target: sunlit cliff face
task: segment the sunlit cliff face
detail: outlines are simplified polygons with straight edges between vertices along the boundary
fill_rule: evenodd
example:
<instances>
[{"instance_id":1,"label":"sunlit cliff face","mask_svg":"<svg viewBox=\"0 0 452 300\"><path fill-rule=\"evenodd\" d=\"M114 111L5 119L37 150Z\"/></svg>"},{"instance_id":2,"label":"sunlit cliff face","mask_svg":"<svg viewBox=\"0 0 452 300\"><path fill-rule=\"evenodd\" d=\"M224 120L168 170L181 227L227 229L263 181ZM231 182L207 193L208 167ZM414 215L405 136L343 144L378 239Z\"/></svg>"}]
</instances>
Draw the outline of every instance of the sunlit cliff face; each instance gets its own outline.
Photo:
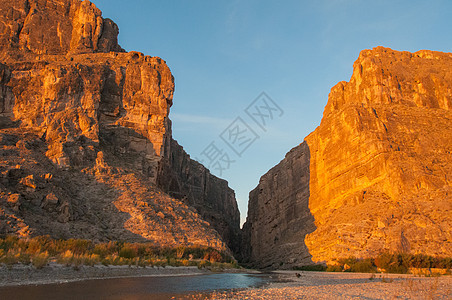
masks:
<instances>
[{"instance_id":1,"label":"sunlit cliff face","mask_svg":"<svg viewBox=\"0 0 452 300\"><path fill-rule=\"evenodd\" d=\"M126 53L117 43L118 28L111 20L103 19L100 11L90 1L65 0L61 1L17 0L0 0L0 143L2 154L0 161L0 220L0 234L35 235L48 235L58 238L75 237L96 240L148 241L158 246L196 245L225 250L233 244L239 231L239 214L234 194L225 181L215 177L205 167L191 159L172 137L169 116L174 90L174 79L165 61L157 57L146 56L137 52Z\"/></svg>"},{"instance_id":2,"label":"sunlit cliff face","mask_svg":"<svg viewBox=\"0 0 452 300\"><path fill-rule=\"evenodd\" d=\"M252 253L251 257L257 265L277 267L280 263L288 267L305 263L312 257L313 262L332 262L337 258L354 256L359 257L375 256L381 251L402 251L446 256L451 255L452 241L451 223L452 219L452 186L449 176L452 172L452 132L450 128L452 117L450 108L452 103L452 54L429 51L421 51L414 53L394 51L386 48L379 47L372 50L363 50L354 65L354 72L349 82L341 82L332 88L320 126L306 138L304 143L290 151L282 162L262 177L259 185L250 195L250 205L246 228ZM275 249L290 249L278 252L269 250L262 256L258 250L264 246L264 240L272 243ZM308 168L296 158L309 153L309 159L305 159ZM307 175L310 183L301 189ZM306 207L300 204L305 202L309 203ZM299 246L300 239L305 242Z\"/></svg>"},{"instance_id":3,"label":"sunlit cliff face","mask_svg":"<svg viewBox=\"0 0 452 300\"><path fill-rule=\"evenodd\" d=\"M449 253L450 233L443 230L452 219L450 191L451 184L446 175L452 170L451 152L452 148L452 133L448 128L451 124L452 84L452 73L448 67L452 65L452 54L429 51L421 51L416 53L400 52L381 47L373 50L363 50L354 65L354 72L349 83L340 83L332 89L321 125L306 138L311 152L311 170L309 206L319 229L308 236L306 241L314 260L318 261L353 255L362 257L373 255L382 250L420 252L437 255ZM433 236L447 242L439 244Z\"/></svg>"}]
</instances>

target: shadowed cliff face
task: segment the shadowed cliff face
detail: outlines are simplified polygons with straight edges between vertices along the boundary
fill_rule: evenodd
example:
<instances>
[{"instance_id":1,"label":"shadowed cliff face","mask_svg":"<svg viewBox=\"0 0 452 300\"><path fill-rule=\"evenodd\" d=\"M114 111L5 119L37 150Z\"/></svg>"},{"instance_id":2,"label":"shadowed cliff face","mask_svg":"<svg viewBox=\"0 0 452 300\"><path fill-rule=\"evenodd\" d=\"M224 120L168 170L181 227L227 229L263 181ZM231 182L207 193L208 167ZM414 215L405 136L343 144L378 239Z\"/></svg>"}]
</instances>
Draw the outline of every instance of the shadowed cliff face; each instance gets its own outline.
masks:
<instances>
[{"instance_id":1,"label":"shadowed cliff face","mask_svg":"<svg viewBox=\"0 0 452 300\"><path fill-rule=\"evenodd\" d=\"M227 181L218 178L214 176L201 164L191 159L180 145L176 141L172 140L170 146L172 151L168 151L169 157L165 158L160 165L158 185L174 198L182 200L198 211L204 219L212 225L235 254L238 254L240 250L240 214L235 197L234 191L228 187Z\"/></svg>"},{"instance_id":2,"label":"shadowed cliff face","mask_svg":"<svg viewBox=\"0 0 452 300\"><path fill-rule=\"evenodd\" d=\"M310 165L310 151L308 146L305 142L291 150L281 162L260 178L259 184L250 194L247 220L243 228L242 255L244 262L259 268L290 268L301 265L312 264L311 257L304 241L305 236L315 230L314 219L308 208L309 193Z\"/></svg>"},{"instance_id":3,"label":"shadowed cliff face","mask_svg":"<svg viewBox=\"0 0 452 300\"><path fill-rule=\"evenodd\" d=\"M103 19L99 10L90 1L14 1L0 0L0 7L0 92L0 129L2 156L0 163L1 211L2 224L0 233L35 234L50 234L55 237L80 237L101 240L115 239L149 241L162 246L189 245L204 245L226 250L225 241L232 245L239 228L239 215L234 194L225 181L218 179L200 164L196 164L171 137L171 123L168 117L174 93L174 79L166 63L161 58L146 56L137 52L125 53L117 42L118 28L111 20ZM173 191L169 179L179 182L178 195L187 195L178 200L168 194ZM174 156L184 161L184 170L179 170ZM195 195L192 190L199 187L209 190ZM226 214L219 214L216 209L229 207ZM204 184L187 184L191 181ZM190 179L183 178L189 173Z\"/></svg>"},{"instance_id":4,"label":"shadowed cliff face","mask_svg":"<svg viewBox=\"0 0 452 300\"><path fill-rule=\"evenodd\" d=\"M394 51L386 48L379 47L372 50L363 50L354 65L354 72L349 82L341 82L332 88L320 126L305 139L310 151L309 186L309 212L314 216L316 229L307 235L304 242L314 262L331 261L335 259L352 256L363 257L375 256L381 251L402 251L435 255L450 256L452 247L452 186L449 176L452 172L452 132L450 128L452 121L452 54L429 51L421 51L414 53ZM255 210L267 210L268 205L285 205L279 193L269 198L268 204L254 201L252 192L250 198L249 217ZM247 236L264 237L271 233L268 229L255 226L252 219L247 228L253 228ZM263 238L251 239L251 247L262 242ZM302 228L312 226L300 218L298 222ZM287 170L281 169L278 175L285 174L294 167L288 166ZM283 259L289 260L298 257L288 253ZM256 189L268 188L265 180ZM262 265L262 257L254 260L255 265ZM269 213L283 219L282 215ZM303 182L303 176L297 180Z\"/></svg>"}]
</instances>

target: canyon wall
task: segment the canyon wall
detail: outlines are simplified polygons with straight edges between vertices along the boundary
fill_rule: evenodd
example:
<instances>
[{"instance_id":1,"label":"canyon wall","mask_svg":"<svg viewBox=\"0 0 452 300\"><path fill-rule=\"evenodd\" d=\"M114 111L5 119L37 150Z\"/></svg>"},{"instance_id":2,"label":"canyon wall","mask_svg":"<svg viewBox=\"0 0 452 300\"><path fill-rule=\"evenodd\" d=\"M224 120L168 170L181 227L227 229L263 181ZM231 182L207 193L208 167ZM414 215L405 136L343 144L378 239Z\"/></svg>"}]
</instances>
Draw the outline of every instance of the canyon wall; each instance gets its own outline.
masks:
<instances>
[{"instance_id":1,"label":"canyon wall","mask_svg":"<svg viewBox=\"0 0 452 300\"><path fill-rule=\"evenodd\" d=\"M191 158L175 140L171 140L169 155L161 162L158 183L169 195L177 199L182 200L198 211L204 220L210 223L228 245L234 253L239 253L241 236L240 225L240 214L236 200L234 191L228 187L227 181L216 177L210 173L210 171L201 164Z\"/></svg>"},{"instance_id":2,"label":"canyon wall","mask_svg":"<svg viewBox=\"0 0 452 300\"><path fill-rule=\"evenodd\" d=\"M126 53L117 43L118 27L112 20L102 18L101 12L91 2L75 0L55 1L34 0L24 1L0 0L0 142L1 146L0 177L0 234L13 233L24 235L48 234L60 238L77 237L98 240L110 240L151 241L160 246L203 245L227 250L226 241L233 246L231 235L239 232L239 214L234 194L225 181L217 178L201 165L194 162L172 138L169 114L174 92L174 79L164 60L137 52ZM214 210L227 207L227 213ZM195 189L204 189L203 193L194 193ZM174 182L178 182L178 190L173 189Z\"/></svg>"},{"instance_id":3,"label":"canyon wall","mask_svg":"<svg viewBox=\"0 0 452 300\"><path fill-rule=\"evenodd\" d=\"M363 50L354 65L353 74L349 82L341 82L332 88L320 126L315 131L305 138L305 142L290 152L310 153L309 168L288 184L294 192L310 177L303 194L309 194L308 205L300 208L297 196L287 197L286 187L270 185L280 177L286 177L300 167L287 158L263 177L256 189L250 193L249 211L244 234L244 251L251 252L250 263L259 266L270 266L293 267L295 261L300 265L306 263L309 257L314 262L332 262L336 259L353 256L358 257L372 257L383 251L400 251L438 256L452 256L452 184L450 177L452 170L452 54L424 50L413 53L396 51L386 48L378 47L372 50ZM252 254L268 240L277 238L280 242L273 247L299 248L286 254L272 254L266 257ZM285 224L289 220L301 228L293 231L279 231L275 229ZM299 217L295 221L280 212L286 207ZM272 196L261 196L254 191L272 189ZM303 245L294 244L290 240L306 235ZM314 226L306 217L311 214L314 219Z\"/></svg>"},{"instance_id":4,"label":"canyon wall","mask_svg":"<svg viewBox=\"0 0 452 300\"><path fill-rule=\"evenodd\" d=\"M2 0L0 10L0 46L2 50L0 57L1 61L22 59L30 54L41 55L57 55L91 53L102 52L107 53L111 51L116 52L125 52L118 44L117 38L119 31L118 27L112 20L102 18L102 13L91 1L69 0L58 1L54 0Z\"/></svg>"},{"instance_id":5,"label":"canyon wall","mask_svg":"<svg viewBox=\"0 0 452 300\"><path fill-rule=\"evenodd\" d=\"M243 262L258 268L268 268L275 269L283 267L288 268L312 263L311 258L304 242L305 236L315 230L314 219L308 208L310 171L310 152L306 142L288 152L283 160L261 177L259 184L250 194L248 216L243 228L243 245L242 254Z\"/></svg>"}]
</instances>

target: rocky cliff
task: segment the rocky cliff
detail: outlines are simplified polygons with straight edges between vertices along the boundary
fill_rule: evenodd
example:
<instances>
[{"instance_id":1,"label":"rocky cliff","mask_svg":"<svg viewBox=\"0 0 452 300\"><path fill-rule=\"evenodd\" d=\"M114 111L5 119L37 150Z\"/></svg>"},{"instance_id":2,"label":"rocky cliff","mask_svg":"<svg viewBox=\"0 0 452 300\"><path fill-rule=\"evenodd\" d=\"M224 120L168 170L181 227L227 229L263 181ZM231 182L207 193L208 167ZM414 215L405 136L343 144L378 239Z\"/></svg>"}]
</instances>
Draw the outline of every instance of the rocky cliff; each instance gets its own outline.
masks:
<instances>
[{"instance_id":1,"label":"rocky cliff","mask_svg":"<svg viewBox=\"0 0 452 300\"><path fill-rule=\"evenodd\" d=\"M305 236L315 230L314 219L308 208L310 171L310 150L305 142L290 151L280 163L261 177L259 184L250 194L247 220L243 228L243 244L242 255L244 263L252 263L253 267L264 268L287 268L311 263L309 252L304 242Z\"/></svg>"},{"instance_id":2,"label":"rocky cliff","mask_svg":"<svg viewBox=\"0 0 452 300\"><path fill-rule=\"evenodd\" d=\"M175 140L171 140L169 157L161 161L159 174L158 183L170 196L183 201L188 204L199 212L203 219L210 223L233 251L235 253L239 253L241 236L240 225L240 214L235 197L234 191L228 187L227 181L218 178L214 176L201 164L191 159L184 150Z\"/></svg>"},{"instance_id":3,"label":"rocky cliff","mask_svg":"<svg viewBox=\"0 0 452 300\"><path fill-rule=\"evenodd\" d=\"M147 240L163 246L200 244L226 249L225 241L232 246L231 232L239 232L239 215L234 194L226 182L211 175L207 169L193 161L171 137L171 123L168 117L174 94L174 79L166 63L161 58L146 56L137 52L126 53L118 44L117 37L119 30L113 21L102 18L101 12L90 1L68 0L61 1L27 0L20 1L0 0L0 142L1 146L0 177L0 233L16 233L24 235L49 234L55 237L78 237L99 240ZM226 214L214 211L223 207L229 207ZM194 189L205 189L200 193L195 193ZM168 193L177 192L177 199ZM178 182L177 191L172 187Z\"/></svg>"},{"instance_id":4,"label":"rocky cliff","mask_svg":"<svg viewBox=\"0 0 452 300\"><path fill-rule=\"evenodd\" d=\"M264 267L290 267L315 262L331 262L335 259L352 256L359 257L372 257L383 251L401 251L439 256L452 256L452 150L452 54L424 50L414 53L396 51L379 47L372 50L363 50L354 65L353 74L349 82L341 82L332 88L320 126L299 146L293 149L280 164L263 176L257 188L250 194L249 211L244 233L244 252L248 251L250 263ZM293 158L307 156L302 163ZM268 245L271 249L262 253L264 245ZM282 253L280 249L292 249Z\"/></svg>"}]
</instances>

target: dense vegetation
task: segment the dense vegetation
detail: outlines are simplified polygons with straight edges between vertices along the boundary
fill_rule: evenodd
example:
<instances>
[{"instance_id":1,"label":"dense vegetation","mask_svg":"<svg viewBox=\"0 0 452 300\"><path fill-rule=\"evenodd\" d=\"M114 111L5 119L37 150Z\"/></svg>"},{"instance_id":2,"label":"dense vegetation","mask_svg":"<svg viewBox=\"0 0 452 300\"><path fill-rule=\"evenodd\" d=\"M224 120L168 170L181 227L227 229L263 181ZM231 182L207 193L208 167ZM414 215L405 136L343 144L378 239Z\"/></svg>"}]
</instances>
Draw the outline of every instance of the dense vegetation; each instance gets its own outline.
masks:
<instances>
[{"instance_id":1,"label":"dense vegetation","mask_svg":"<svg viewBox=\"0 0 452 300\"><path fill-rule=\"evenodd\" d=\"M51 262L77 267L81 265L88 265L92 266L96 264L113 265L160 266L191 266L221 268L238 267L235 261L229 254L207 247L192 247L160 248L150 243L129 243L117 241L112 241L105 243L95 243L89 240L76 239L62 240L54 240L47 236L42 236L26 239L20 239L15 236L8 236L0 239L0 262L9 266L19 263L26 264L31 264L37 268L41 268Z\"/></svg>"},{"instance_id":2,"label":"dense vegetation","mask_svg":"<svg viewBox=\"0 0 452 300\"><path fill-rule=\"evenodd\" d=\"M348 272L358 272L371 273L379 271L383 271L389 273L399 273L403 274L408 272L410 268L429 269L433 268L444 269L448 269L450 274L450 269L452 269L452 258L448 257L436 257L420 254L394 253L389 253L385 252L380 254L375 258L360 259L352 257L343 259L338 259L336 265L314 265L297 268L298 270L313 271L320 271L339 272L343 271Z\"/></svg>"}]
</instances>

